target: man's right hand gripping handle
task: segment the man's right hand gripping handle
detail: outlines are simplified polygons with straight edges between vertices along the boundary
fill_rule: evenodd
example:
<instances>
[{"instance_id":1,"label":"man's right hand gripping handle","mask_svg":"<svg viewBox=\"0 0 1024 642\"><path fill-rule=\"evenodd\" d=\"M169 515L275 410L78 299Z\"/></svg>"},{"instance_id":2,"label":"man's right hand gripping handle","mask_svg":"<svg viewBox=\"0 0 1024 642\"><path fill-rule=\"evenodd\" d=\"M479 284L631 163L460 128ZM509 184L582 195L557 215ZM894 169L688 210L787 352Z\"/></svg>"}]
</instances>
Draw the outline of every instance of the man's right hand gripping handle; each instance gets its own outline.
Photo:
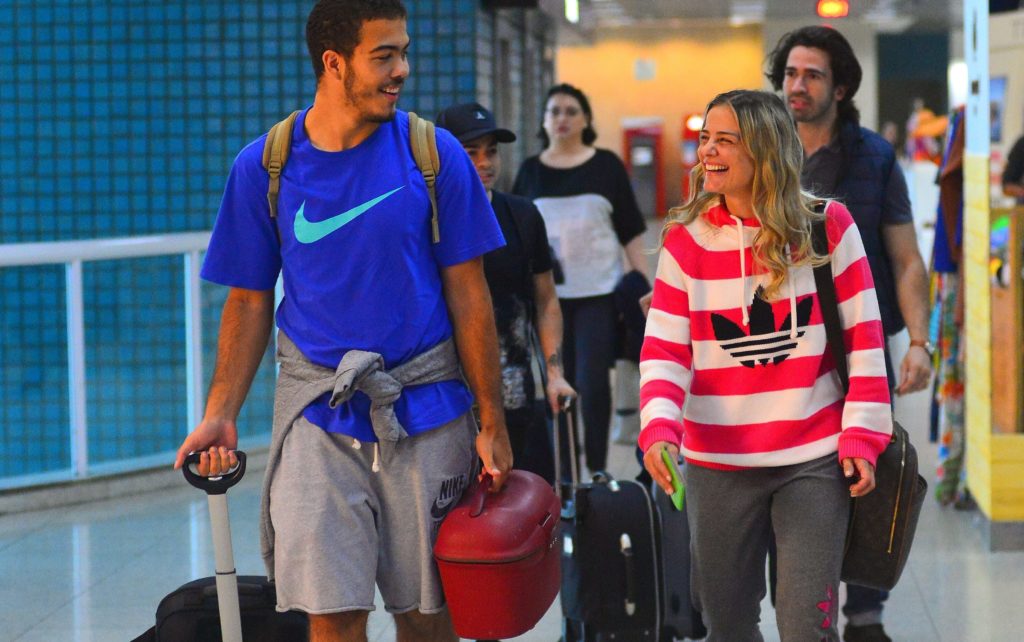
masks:
<instances>
[{"instance_id":1,"label":"man's right hand gripping handle","mask_svg":"<svg viewBox=\"0 0 1024 642\"><path fill-rule=\"evenodd\" d=\"M200 476L214 476L227 471L234 467L238 461L234 451L237 446L237 429L235 421L211 419L204 419L196 429L188 435L178 450L174 465L174 469L180 469L189 453L200 452L200 462L197 468Z\"/></svg>"}]
</instances>

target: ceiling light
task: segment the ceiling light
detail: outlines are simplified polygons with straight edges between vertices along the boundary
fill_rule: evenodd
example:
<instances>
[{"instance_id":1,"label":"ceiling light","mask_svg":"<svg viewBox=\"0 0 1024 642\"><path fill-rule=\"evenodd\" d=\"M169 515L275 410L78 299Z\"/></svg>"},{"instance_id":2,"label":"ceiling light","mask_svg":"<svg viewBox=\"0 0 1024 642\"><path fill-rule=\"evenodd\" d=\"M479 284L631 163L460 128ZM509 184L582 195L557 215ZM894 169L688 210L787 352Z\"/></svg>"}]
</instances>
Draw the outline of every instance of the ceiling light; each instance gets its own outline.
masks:
<instances>
[{"instance_id":1,"label":"ceiling light","mask_svg":"<svg viewBox=\"0 0 1024 642\"><path fill-rule=\"evenodd\" d=\"M575 24L579 22L579 0L565 0L564 5L564 12L566 20Z\"/></svg>"},{"instance_id":2,"label":"ceiling light","mask_svg":"<svg viewBox=\"0 0 1024 642\"><path fill-rule=\"evenodd\" d=\"M817 13L819 17L828 19L848 17L849 9L849 3L845 0L818 0L817 7Z\"/></svg>"},{"instance_id":3,"label":"ceiling light","mask_svg":"<svg viewBox=\"0 0 1024 642\"><path fill-rule=\"evenodd\" d=\"M766 3L762 0L732 0L730 10L729 24L735 27L750 24L759 24L764 22L766 14Z\"/></svg>"},{"instance_id":4,"label":"ceiling light","mask_svg":"<svg viewBox=\"0 0 1024 642\"><path fill-rule=\"evenodd\" d=\"M880 0L861 17L862 22L872 26L877 33L900 33L913 25L916 21L912 16L900 14L894 0Z\"/></svg>"}]
</instances>

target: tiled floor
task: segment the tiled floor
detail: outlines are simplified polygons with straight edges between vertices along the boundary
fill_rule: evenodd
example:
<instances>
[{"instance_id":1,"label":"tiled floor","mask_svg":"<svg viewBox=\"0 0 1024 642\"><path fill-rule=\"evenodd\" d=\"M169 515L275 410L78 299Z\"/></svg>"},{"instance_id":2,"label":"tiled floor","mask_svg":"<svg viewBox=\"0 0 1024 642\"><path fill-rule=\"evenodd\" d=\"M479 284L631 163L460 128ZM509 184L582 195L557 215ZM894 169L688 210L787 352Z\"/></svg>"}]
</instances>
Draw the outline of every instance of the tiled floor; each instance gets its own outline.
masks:
<instances>
[{"instance_id":1,"label":"tiled floor","mask_svg":"<svg viewBox=\"0 0 1024 642\"><path fill-rule=\"evenodd\" d=\"M182 482L181 489L83 505L73 508L5 516L0 521L0 639L27 642L81 641L110 642L130 640L150 626L160 597L191 578L213 574L213 561L205 497ZM895 640L950 641L1024 640L1024 553L988 553L973 522L975 514L940 509L931 499L927 500L909 566L886 608L886 627ZM256 531L260 475L253 473L229 494L238 572L262 574ZM928 475L933 468L934 450L925 437L926 398L918 396L904 401L900 410L922 455L922 469ZM553 642L560 634L557 602L537 627L519 640ZM390 618L380 610L371 616L370 640L391 640L394 634ZM634 472L630 447L614 446L611 469L624 475ZM765 604L762 626L767 640L778 639L771 607Z\"/></svg>"}]
</instances>

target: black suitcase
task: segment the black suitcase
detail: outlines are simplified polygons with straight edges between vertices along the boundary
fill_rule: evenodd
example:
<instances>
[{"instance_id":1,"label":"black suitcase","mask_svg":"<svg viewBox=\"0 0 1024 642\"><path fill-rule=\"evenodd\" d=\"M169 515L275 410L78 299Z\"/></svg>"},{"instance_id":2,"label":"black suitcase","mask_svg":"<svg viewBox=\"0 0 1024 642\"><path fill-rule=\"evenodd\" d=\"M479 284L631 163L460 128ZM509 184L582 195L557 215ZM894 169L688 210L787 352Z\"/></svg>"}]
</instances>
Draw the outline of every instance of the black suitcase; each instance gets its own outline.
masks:
<instances>
[{"instance_id":1,"label":"black suitcase","mask_svg":"<svg viewBox=\"0 0 1024 642\"><path fill-rule=\"evenodd\" d=\"M132 642L242 642L292 642L308 638L308 618L303 612L277 613L276 608L276 592L273 584L264 576L237 576L235 572L227 507L226 490L241 480L245 470L245 453L236 450L239 462L236 469L223 476L209 479L198 476L190 467L198 462L198 454L189 455L182 469L189 483L207 492L213 536L217 575L186 583L162 599L156 611L156 624Z\"/></svg>"},{"instance_id":2,"label":"black suitcase","mask_svg":"<svg viewBox=\"0 0 1024 642\"><path fill-rule=\"evenodd\" d=\"M139 641L177 641L222 642L222 636L215 577L206 577L185 584L162 599L156 611L156 626L149 630ZM304 614L296 612L276 613L276 592L273 584L264 576L237 576L242 637L245 641L264 641L305 640L307 633L307 620Z\"/></svg>"},{"instance_id":3,"label":"black suitcase","mask_svg":"<svg viewBox=\"0 0 1024 642\"><path fill-rule=\"evenodd\" d=\"M612 479L608 474L598 473L592 483L576 485L562 512L562 570L561 597L567 640L594 641L605 639L658 642L661 617L658 595L659 566L656 553L657 517L647 489L638 482Z\"/></svg>"},{"instance_id":4,"label":"black suitcase","mask_svg":"<svg viewBox=\"0 0 1024 642\"><path fill-rule=\"evenodd\" d=\"M677 511L673 505L670 497L654 483L652 491L659 523L660 573L662 620L661 626L662 640L683 639L702 639L708 634L700 613L693 605L690 578L691 561L690 532L685 511Z\"/></svg>"},{"instance_id":5,"label":"black suitcase","mask_svg":"<svg viewBox=\"0 0 1024 642\"><path fill-rule=\"evenodd\" d=\"M669 498L658 489L655 496L640 482L613 479L608 473L598 473L590 483L579 483L575 465L573 413L567 413L572 484L562 485L562 567L561 600L563 615L563 641L568 642L641 641L666 642L687 637L698 639L706 634L699 614L692 606L689 588L689 530L684 512L675 511ZM556 437L556 467L559 463L559 443ZM667 548L661 545L666 539L672 544Z\"/></svg>"}]
</instances>

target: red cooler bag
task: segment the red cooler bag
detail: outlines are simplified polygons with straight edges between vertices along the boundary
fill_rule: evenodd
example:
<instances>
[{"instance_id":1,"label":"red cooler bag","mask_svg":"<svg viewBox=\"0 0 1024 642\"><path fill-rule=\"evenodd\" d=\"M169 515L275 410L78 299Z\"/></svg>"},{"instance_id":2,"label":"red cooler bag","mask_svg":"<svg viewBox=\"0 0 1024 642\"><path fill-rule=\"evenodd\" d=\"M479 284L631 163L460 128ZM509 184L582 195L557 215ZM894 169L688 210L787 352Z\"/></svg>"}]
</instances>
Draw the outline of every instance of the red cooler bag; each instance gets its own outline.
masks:
<instances>
[{"instance_id":1,"label":"red cooler bag","mask_svg":"<svg viewBox=\"0 0 1024 642\"><path fill-rule=\"evenodd\" d=\"M499 494L488 493L489 477L468 490L442 523L434 548L434 552L455 631L461 638L478 639L510 638L521 635L533 628L553 603L560 585L560 558L555 545L558 533L560 502L550 486L538 475L523 470L513 470Z\"/></svg>"}]
</instances>

